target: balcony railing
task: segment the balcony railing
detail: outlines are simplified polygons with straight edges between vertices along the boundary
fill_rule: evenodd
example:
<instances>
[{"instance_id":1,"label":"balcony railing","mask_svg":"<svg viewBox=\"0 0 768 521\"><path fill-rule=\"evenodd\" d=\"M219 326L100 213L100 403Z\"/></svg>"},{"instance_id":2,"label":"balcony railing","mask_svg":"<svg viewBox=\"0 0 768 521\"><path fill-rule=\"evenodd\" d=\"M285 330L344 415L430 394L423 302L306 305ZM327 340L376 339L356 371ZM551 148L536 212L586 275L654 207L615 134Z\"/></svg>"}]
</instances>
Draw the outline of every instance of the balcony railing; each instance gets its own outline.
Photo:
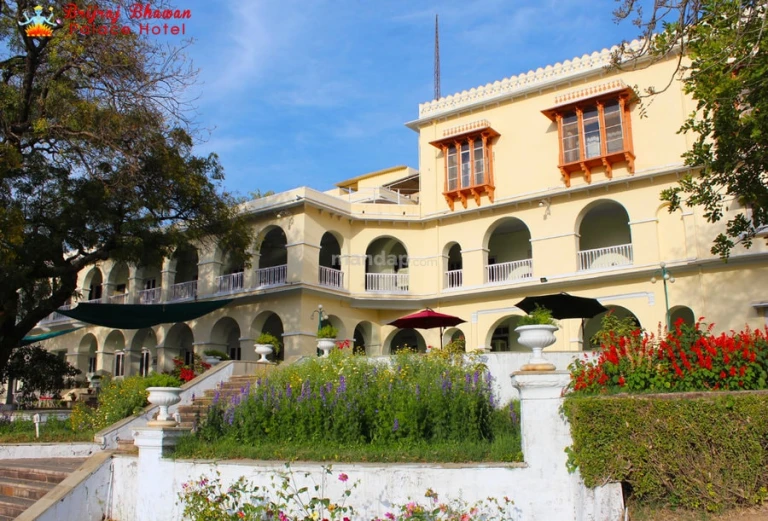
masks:
<instances>
[{"instance_id":1,"label":"balcony railing","mask_svg":"<svg viewBox=\"0 0 768 521\"><path fill-rule=\"evenodd\" d=\"M456 288L462 286L462 269L452 270L445 272L445 288Z\"/></svg>"},{"instance_id":2,"label":"balcony railing","mask_svg":"<svg viewBox=\"0 0 768 521\"><path fill-rule=\"evenodd\" d=\"M533 273L532 266L532 259L526 259L522 260L514 261L490 265L485 266L485 284L499 284L524 279L531 278Z\"/></svg>"},{"instance_id":3,"label":"balcony railing","mask_svg":"<svg viewBox=\"0 0 768 521\"><path fill-rule=\"evenodd\" d=\"M147 305L152 304L156 304L160 302L162 293L162 288L151 288L139 292L139 303Z\"/></svg>"},{"instance_id":4,"label":"balcony railing","mask_svg":"<svg viewBox=\"0 0 768 521\"><path fill-rule=\"evenodd\" d=\"M583 271L610 268L616 266L632 265L633 261L633 251L632 244L624 244L609 247L587 250L578 251L578 270Z\"/></svg>"},{"instance_id":5,"label":"balcony railing","mask_svg":"<svg viewBox=\"0 0 768 521\"><path fill-rule=\"evenodd\" d=\"M279 265L279 266L257 269L256 272L256 284L257 288L261 288L274 286L278 286L286 284L287 278L287 265Z\"/></svg>"},{"instance_id":6,"label":"balcony railing","mask_svg":"<svg viewBox=\"0 0 768 521\"><path fill-rule=\"evenodd\" d=\"M197 292L198 280L183 282L172 285L170 289L170 301L178 301L196 299L197 297Z\"/></svg>"},{"instance_id":7,"label":"balcony railing","mask_svg":"<svg viewBox=\"0 0 768 521\"><path fill-rule=\"evenodd\" d=\"M109 303L114 304L126 304L128 301L128 293L121 293L123 294L118 294L110 296L109 299Z\"/></svg>"},{"instance_id":8,"label":"balcony railing","mask_svg":"<svg viewBox=\"0 0 768 521\"><path fill-rule=\"evenodd\" d=\"M366 273L366 291L372 292L391 293L407 293L409 289L409 275L406 273Z\"/></svg>"},{"instance_id":9,"label":"balcony railing","mask_svg":"<svg viewBox=\"0 0 768 521\"><path fill-rule=\"evenodd\" d=\"M238 272L230 274L224 275L217 278L217 293L227 293L239 291L244 288L244 272Z\"/></svg>"},{"instance_id":10,"label":"balcony railing","mask_svg":"<svg viewBox=\"0 0 768 521\"><path fill-rule=\"evenodd\" d=\"M50 323L69 320L74 320L70 318L57 312L53 312L42 320L41 323ZM68 310L72 308L72 304L65 304L58 309L61 310Z\"/></svg>"},{"instance_id":11,"label":"balcony railing","mask_svg":"<svg viewBox=\"0 0 768 521\"><path fill-rule=\"evenodd\" d=\"M319 269L319 285L337 288L343 288L343 273L341 270L320 266Z\"/></svg>"}]
</instances>

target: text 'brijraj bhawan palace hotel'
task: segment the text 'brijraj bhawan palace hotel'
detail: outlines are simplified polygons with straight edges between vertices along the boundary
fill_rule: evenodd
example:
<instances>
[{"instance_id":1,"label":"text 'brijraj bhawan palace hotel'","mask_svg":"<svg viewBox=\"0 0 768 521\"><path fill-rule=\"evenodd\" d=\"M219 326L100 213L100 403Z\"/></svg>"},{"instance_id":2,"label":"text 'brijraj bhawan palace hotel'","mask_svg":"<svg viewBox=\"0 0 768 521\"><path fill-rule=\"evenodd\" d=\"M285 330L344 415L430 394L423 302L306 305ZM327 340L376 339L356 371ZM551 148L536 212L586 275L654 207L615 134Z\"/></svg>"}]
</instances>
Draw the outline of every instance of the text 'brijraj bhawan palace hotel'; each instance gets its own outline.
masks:
<instances>
[{"instance_id":1,"label":"text 'brijraj bhawan palace hotel'","mask_svg":"<svg viewBox=\"0 0 768 521\"><path fill-rule=\"evenodd\" d=\"M418 135L419 169L398 166L344 180L325 192L305 187L250 201L242 206L259 237L248 270L233 263L223 249L204 248L179 251L161 265L141 268L108 261L81 272L79 282L82 302L142 304L233 299L228 305L190 322L164 324L150 329L122 330L88 326L44 342L86 373L99 370L124 375L170 369L173 358L216 348L243 360L256 359L253 342L264 330L283 338L285 359L316 353L317 309L321 304L331 323L368 355L390 354L405 344L420 349L440 345L439 330L399 330L386 323L427 306L467 321L443 333L445 341L463 334L468 350L524 351L513 329L523 312L513 305L526 296L562 292L597 298L617 313L634 315L642 326L652 331L667 320L664 285L650 283L663 262L676 281L667 287L671 319L704 317L720 331L765 325L768 247L758 239L750 250L737 246L727 264L710 253L711 241L725 226L708 224L698 208L669 213L658 194L689 172L681 157L694 139L676 131L696 106L677 83L644 106L647 117L640 118L640 105L630 86L664 85L675 72L675 58L635 70L612 70L610 51L604 50L419 105L418 118L405 124ZM600 317L581 325L579 320L563 320L553 351L587 350ZM55 312L31 334L72 328L72 321ZM748 210L732 199L725 216Z\"/></svg>"}]
</instances>

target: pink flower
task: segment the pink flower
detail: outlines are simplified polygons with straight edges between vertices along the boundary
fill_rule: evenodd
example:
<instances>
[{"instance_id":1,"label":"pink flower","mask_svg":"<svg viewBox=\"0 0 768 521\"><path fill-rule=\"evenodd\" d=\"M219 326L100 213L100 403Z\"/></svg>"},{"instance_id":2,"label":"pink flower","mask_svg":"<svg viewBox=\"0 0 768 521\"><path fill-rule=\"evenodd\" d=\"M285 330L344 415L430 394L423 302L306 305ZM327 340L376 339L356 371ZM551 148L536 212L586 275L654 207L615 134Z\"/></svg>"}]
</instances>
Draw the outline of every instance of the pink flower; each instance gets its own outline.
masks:
<instances>
[{"instance_id":1,"label":"pink flower","mask_svg":"<svg viewBox=\"0 0 768 521\"><path fill-rule=\"evenodd\" d=\"M386 518L393 521L395 520L395 515L390 512L387 512L385 515Z\"/></svg>"},{"instance_id":2,"label":"pink flower","mask_svg":"<svg viewBox=\"0 0 768 521\"><path fill-rule=\"evenodd\" d=\"M344 474L346 473L341 473L338 478L340 481L345 482L348 480L348 475Z\"/></svg>"}]
</instances>

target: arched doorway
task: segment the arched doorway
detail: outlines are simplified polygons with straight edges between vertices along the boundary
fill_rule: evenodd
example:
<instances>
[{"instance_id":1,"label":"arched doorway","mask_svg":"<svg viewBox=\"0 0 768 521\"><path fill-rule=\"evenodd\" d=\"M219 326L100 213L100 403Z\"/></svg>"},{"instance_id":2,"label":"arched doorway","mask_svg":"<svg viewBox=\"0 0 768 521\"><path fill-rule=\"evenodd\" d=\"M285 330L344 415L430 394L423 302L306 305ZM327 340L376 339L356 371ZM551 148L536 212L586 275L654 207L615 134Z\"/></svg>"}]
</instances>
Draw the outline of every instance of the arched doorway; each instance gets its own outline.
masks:
<instances>
[{"instance_id":1,"label":"arched doorway","mask_svg":"<svg viewBox=\"0 0 768 521\"><path fill-rule=\"evenodd\" d=\"M693 326L696 322L696 318L694 313L692 309L686 306L675 306L670 309L670 323L674 329L674 327L678 320L682 320L683 324L690 326Z\"/></svg>"},{"instance_id":2,"label":"arched doorway","mask_svg":"<svg viewBox=\"0 0 768 521\"><path fill-rule=\"evenodd\" d=\"M486 336L486 347L490 348L491 352L530 352L530 348L526 347L519 343L519 335L515 330L522 315L509 315L497 321L489 330Z\"/></svg>"},{"instance_id":3,"label":"arched doorway","mask_svg":"<svg viewBox=\"0 0 768 521\"><path fill-rule=\"evenodd\" d=\"M594 338L602 326L602 320L609 312L618 318L622 318L631 317L637 328L642 328L641 323L634 313L628 309L621 306L613 305L607 305L608 311L601 313L590 319L586 319L583 326L582 341L583 349L588 350L598 349L599 345Z\"/></svg>"},{"instance_id":4,"label":"arched doorway","mask_svg":"<svg viewBox=\"0 0 768 521\"><path fill-rule=\"evenodd\" d=\"M371 242L366 250L366 291L384 293L407 293L409 288L409 264L408 253L403 243L394 237L380 237Z\"/></svg>"},{"instance_id":5,"label":"arched doorway","mask_svg":"<svg viewBox=\"0 0 768 521\"><path fill-rule=\"evenodd\" d=\"M486 232L483 245L488 250L485 269L485 283L503 283L533 277L531 235L525 223L519 219L510 217L501 219L492 225Z\"/></svg>"},{"instance_id":6,"label":"arched doorway","mask_svg":"<svg viewBox=\"0 0 768 521\"><path fill-rule=\"evenodd\" d=\"M578 229L579 239L578 270L582 271L608 268L616 266L631 265L633 261L632 239L628 213L622 205L612 200L602 200L590 204L583 210Z\"/></svg>"},{"instance_id":7,"label":"arched doorway","mask_svg":"<svg viewBox=\"0 0 768 521\"><path fill-rule=\"evenodd\" d=\"M241 334L239 326L233 318L229 317L223 317L216 322L211 331L211 343L215 345L217 349L224 351L233 360L242 360L242 355L240 341Z\"/></svg>"},{"instance_id":8,"label":"arched doorway","mask_svg":"<svg viewBox=\"0 0 768 521\"><path fill-rule=\"evenodd\" d=\"M194 336L192 330L187 324L181 323L177 323L169 330L164 343L164 350L166 351L164 369L168 370L172 369L171 359L177 357L187 365L192 365L193 361L193 352Z\"/></svg>"},{"instance_id":9,"label":"arched doorway","mask_svg":"<svg viewBox=\"0 0 768 521\"><path fill-rule=\"evenodd\" d=\"M427 344L421 334L414 329L408 329L400 329L396 331L389 342L389 350L390 354L395 354L404 349L408 348L420 353L426 353Z\"/></svg>"}]
</instances>

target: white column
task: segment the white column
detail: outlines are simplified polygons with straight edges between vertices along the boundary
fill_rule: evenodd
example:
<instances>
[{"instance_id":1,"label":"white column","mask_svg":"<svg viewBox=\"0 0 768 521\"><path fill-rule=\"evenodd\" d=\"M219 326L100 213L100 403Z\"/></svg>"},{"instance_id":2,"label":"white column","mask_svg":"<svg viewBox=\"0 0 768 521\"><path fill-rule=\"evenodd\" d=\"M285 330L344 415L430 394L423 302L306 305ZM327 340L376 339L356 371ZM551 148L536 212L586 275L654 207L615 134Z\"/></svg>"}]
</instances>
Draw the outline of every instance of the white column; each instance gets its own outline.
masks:
<instances>
[{"instance_id":1,"label":"white column","mask_svg":"<svg viewBox=\"0 0 768 521\"><path fill-rule=\"evenodd\" d=\"M136 476L136 490L135 521L155 521L161 519L174 519L174 501L152 501L151 498L161 498L176 497L177 491L173 489L177 484L177 479L151 479L157 476L166 476L173 477L173 463L168 461L163 461L163 457L168 456L176 445L179 437L189 432L187 428L151 428L137 429L133 431L134 445L139 448L138 465Z\"/></svg>"}]
</instances>

